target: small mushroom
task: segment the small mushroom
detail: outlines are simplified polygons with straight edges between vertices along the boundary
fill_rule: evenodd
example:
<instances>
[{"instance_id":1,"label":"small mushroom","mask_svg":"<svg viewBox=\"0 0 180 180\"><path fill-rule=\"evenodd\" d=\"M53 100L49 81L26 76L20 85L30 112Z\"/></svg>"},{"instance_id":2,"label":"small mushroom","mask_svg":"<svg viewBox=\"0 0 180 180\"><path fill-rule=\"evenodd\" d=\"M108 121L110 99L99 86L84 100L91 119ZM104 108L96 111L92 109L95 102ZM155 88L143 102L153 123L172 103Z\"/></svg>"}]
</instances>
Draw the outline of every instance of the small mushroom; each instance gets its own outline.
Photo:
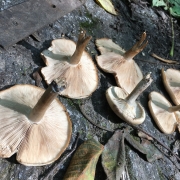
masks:
<instances>
[{"instance_id":1,"label":"small mushroom","mask_svg":"<svg viewBox=\"0 0 180 180\"><path fill-rule=\"evenodd\" d=\"M174 104L179 105L180 103L180 72L179 70L171 69L167 69L165 72L164 69L162 69L161 74L162 72L162 77L165 88L169 94Z\"/></svg>"},{"instance_id":2,"label":"small mushroom","mask_svg":"<svg viewBox=\"0 0 180 180\"><path fill-rule=\"evenodd\" d=\"M180 113L177 111L180 110L180 105L178 106L172 106L171 104L164 96L157 92L151 92L149 95L149 100L148 104L150 111L151 114L154 120L159 128L163 133L170 134L174 132L177 126L179 128L178 122L180 118Z\"/></svg>"},{"instance_id":3,"label":"small mushroom","mask_svg":"<svg viewBox=\"0 0 180 180\"><path fill-rule=\"evenodd\" d=\"M91 95L96 89L98 84L98 78L97 69L94 64L89 54L84 50L91 38L90 36L86 37L86 32L82 30L80 33L77 44L77 46L73 41L65 39L57 39L52 41L51 46L48 50L44 50L41 54L44 61L47 66L41 69L41 71L48 85L55 79L58 79L63 77L66 78L67 84L67 88L60 94L67 97L72 98L78 99L87 97Z\"/></svg>"},{"instance_id":4,"label":"small mushroom","mask_svg":"<svg viewBox=\"0 0 180 180\"><path fill-rule=\"evenodd\" d=\"M152 79L149 73L140 81L132 92L128 95L128 93L121 88L117 87L110 87L106 92L106 97L109 104L111 108L116 114L118 116L123 120L131 124L133 124L137 125L143 123L145 119L145 113L144 109L141 105L141 104L136 101L137 97L151 84L152 80Z\"/></svg>"},{"instance_id":5,"label":"small mushroom","mask_svg":"<svg viewBox=\"0 0 180 180\"><path fill-rule=\"evenodd\" d=\"M57 160L67 147L70 141L72 130L72 125L69 117L65 109L59 100L55 99L59 91L63 90L65 85L64 81L59 82L59 86L53 81L45 92L43 89L32 85L16 85L6 90L0 91L0 157L7 158L11 156L15 153L17 153L17 161L24 165L31 166L39 166L49 164Z\"/></svg>"},{"instance_id":6,"label":"small mushroom","mask_svg":"<svg viewBox=\"0 0 180 180\"><path fill-rule=\"evenodd\" d=\"M131 93L131 92L141 80L143 77L142 73L140 69L133 59L134 55L135 56L144 49L147 44L147 40L145 43L146 35L146 33L144 32L139 42L138 42L129 50L125 52L123 49L116 44L111 41L113 40L107 39L105 38L96 40L96 45L101 53L101 55L96 57L97 62L100 68L106 72L115 74L114 75L118 86L125 90L129 93Z\"/></svg>"}]
</instances>

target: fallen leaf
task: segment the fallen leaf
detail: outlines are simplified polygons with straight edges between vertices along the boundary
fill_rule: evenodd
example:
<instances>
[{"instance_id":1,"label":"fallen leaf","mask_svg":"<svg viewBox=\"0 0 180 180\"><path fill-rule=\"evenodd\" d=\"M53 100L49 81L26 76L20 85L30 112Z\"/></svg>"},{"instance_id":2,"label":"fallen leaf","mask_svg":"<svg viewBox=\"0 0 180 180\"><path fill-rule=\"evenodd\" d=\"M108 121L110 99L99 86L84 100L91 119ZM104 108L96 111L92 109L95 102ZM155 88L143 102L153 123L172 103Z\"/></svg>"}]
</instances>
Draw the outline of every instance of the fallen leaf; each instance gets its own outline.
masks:
<instances>
[{"instance_id":1,"label":"fallen leaf","mask_svg":"<svg viewBox=\"0 0 180 180\"><path fill-rule=\"evenodd\" d=\"M108 178L108 180L120 180L121 177L125 169L125 152L124 139L125 133L121 130L116 130L114 134L108 141L104 148L102 155L102 165L106 174Z\"/></svg>"},{"instance_id":2,"label":"fallen leaf","mask_svg":"<svg viewBox=\"0 0 180 180\"><path fill-rule=\"evenodd\" d=\"M148 161L148 162L152 162L163 157L161 152L149 141L147 140L142 142L141 144L140 140L141 139L137 137L135 140L132 135L128 134L125 137L125 138L129 143L131 145L140 152L146 155L146 157Z\"/></svg>"},{"instance_id":3,"label":"fallen leaf","mask_svg":"<svg viewBox=\"0 0 180 180\"><path fill-rule=\"evenodd\" d=\"M118 14L114 8L113 4L112 4L111 0L96 0L97 5L98 4L108 12L114 15L117 15Z\"/></svg>"},{"instance_id":4,"label":"fallen leaf","mask_svg":"<svg viewBox=\"0 0 180 180\"><path fill-rule=\"evenodd\" d=\"M93 139L85 141L83 144L81 144L75 153L71 161L63 180L94 180L96 165L99 157L103 150L103 145L100 144L100 143Z\"/></svg>"}]
</instances>

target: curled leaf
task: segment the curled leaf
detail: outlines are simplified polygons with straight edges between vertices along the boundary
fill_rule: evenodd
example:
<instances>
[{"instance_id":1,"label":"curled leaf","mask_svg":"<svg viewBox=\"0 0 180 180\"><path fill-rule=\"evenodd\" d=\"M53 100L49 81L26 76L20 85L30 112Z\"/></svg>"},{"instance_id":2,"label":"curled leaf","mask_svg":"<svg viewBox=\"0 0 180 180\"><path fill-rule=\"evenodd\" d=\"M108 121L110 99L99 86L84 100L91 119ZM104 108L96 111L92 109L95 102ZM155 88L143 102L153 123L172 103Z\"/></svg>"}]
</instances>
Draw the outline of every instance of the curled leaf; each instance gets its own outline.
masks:
<instances>
[{"instance_id":1,"label":"curled leaf","mask_svg":"<svg viewBox=\"0 0 180 180\"><path fill-rule=\"evenodd\" d=\"M146 159L147 157L148 162L152 162L158 159L162 158L162 154L151 142L147 140L142 142L141 144L140 139L141 138L138 138L135 140L132 135L128 134L127 134L125 138L130 144L131 145L140 152L146 155Z\"/></svg>"},{"instance_id":2,"label":"curled leaf","mask_svg":"<svg viewBox=\"0 0 180 180\"><path fill-rule=\"evenodd\" d=\"M93 139L89 140L88 140L79 146L73 157L65 175L63 179L64 180L94 180L96 165L99 157L103 150L103 145L100 144L100 143Z\"/></svg>"},{"instance_id":3,"label":"curled leaf","mask_svg":"<svg viewBox=\"0 0 180 180\"><path fill-rule=\"evenodd\" d=\"M97 5L98 4L108 12L114 15L117 15L118 14L114 8L113 4L112 4L111 0L96 0Z\"/></svg>"}]
</instances>

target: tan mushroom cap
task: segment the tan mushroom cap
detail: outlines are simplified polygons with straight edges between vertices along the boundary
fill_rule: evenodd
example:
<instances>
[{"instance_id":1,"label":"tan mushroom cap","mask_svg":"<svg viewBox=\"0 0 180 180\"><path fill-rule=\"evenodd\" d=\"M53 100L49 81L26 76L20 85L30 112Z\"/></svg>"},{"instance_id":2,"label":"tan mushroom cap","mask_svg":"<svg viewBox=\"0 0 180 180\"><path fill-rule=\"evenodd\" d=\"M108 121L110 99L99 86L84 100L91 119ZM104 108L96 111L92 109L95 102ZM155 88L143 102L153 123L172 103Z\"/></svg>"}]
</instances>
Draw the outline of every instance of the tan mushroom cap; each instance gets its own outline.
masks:
<instances>
[{"instance_id":1,"label":"tan mushroom cap","mask_svg":"<svg viewBox=\"0 0 180 180\"><path fill-rule=\"evenodd\" d=\"M163 96L160 93L156 92L151 92L149 95L149 100L148 104L151 114L153 118L160 130L164 133L169 134L173 133L175 129L177 124L176 122L176 118L175 113L172 112L172 113L168 111L168 108L172 106L170 102Z\"/></svg>"},{"instance_id":2,"label":"tan mushroom cap","mask_svg":"<svg viewBox=\"0 0 180 180\"><path fill-rule=\"evenodd\" d=\"M36 123L33 122L28 119L28 115L37 102L44 92L44 90L35 86L31 85L16 85L6 90L0 91L0 131L1 129L0 138L0 156L5 158L9 157L15 153L17 153L17 161L24 165L33 166L39 166L49 164L53 162L60 157L68 145L71 137L72 129L72 125L69 117L62 104L58 100L54 100L48 108L40 122Z\"/></svg>"},{"instance_id":3,"label":"tan mushroom cap","mask_svg":"<svg viewBox=\"0 0 180 180\"><path fill-rule=\"evenodd\" d=\"M107 89L106 93L106 97L109 104L111 108L115 113L118 116L123 120L131 124L137 125L143 123L145 119L145 113L144 109L141 105L140 103L135 102L131 105L128 104L123 101L128 95L127 91L126 93L122 88L116 87L111 87Z\"/></svg>"},{"instance_id":4,"label":"tan mushroom cap","mask_svg":"<svg viewBox=\"0 0 180 180\"><path fill-rule=\"evenodd\" d=\"M41 55L44 61L47 66L43 68L42 69L41 71L47 83L48 84L49 84L55 79L61 79L62 77L66 79L68 85L70 85L60 94L68 97L78 99L87 97L91 95L96 89L98 84L98 77L97 70L90 56L87 52L83 51L83 53L79 63L74 65L69 63L69 61L71 57L75 51L76 47L76 45L73 41L64 39L57 39L52 41L51 47L47 50L43 51Z\"/></svg>"},{"instance_id":5,"label":"tan mushroom cap","mask_svg":"<svg viewBox=\"0 0 180 180\"><path fill-rule=\"evenodd\" d=\"M180 72L179 70L171 69L167 69L165 72L164 69L162 69L162 75L163 81L165 88L169 94L174 104L179 105L180 103Z\"/></svg>"},{"instance_id":6,"label":"tan mushroom cap","mask_svg":"<svg viewBox=\"0 0 180 180\"><path fill-rule=\"evenodd\" d=\"M145 46L146 46L147 42L145 44L146 33L143 33L143 34L139 42L136 43L130 50L125 52L121 47L116 44L110 39L105 38L99 39L96 40L96 45L101 54L100 56L96 56L96 60L100 68L106 72L111 73L113 73L115 77L117 85L125 90L129 93L133 92L132 91L140 81L143 77L142 73L139 67L132 58L141 51L142 51Z\"/></svg>"}]
</instances>

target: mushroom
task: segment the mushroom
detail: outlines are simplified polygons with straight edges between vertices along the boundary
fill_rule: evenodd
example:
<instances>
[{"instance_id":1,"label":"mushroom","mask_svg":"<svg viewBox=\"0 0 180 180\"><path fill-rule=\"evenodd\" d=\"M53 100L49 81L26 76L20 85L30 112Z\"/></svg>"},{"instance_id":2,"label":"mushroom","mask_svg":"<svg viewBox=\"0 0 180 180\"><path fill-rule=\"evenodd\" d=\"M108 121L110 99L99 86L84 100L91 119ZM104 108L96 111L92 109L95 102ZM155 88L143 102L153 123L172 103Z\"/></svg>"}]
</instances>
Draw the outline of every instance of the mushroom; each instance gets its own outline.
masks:
<instances>
[{"instance_id":1,"label":"mushroom","mask_svg":"<svg viewBox=\"0 0 180 180\"><path fill-rule=\"evenodd\" d=\"M180 71L173 69L167 69L165 72L164 69L161 70L162 76L162 77L165 88L169 94L174 104L179 105L180 103Z\"/></svg>"},{"instance_id":2,"label":"mushroom","mask_svg":"<svg viewBox=\"0 0 180 180\"><path fill-rule=\"evenodd\" d=\"M106 72L111 73L113 73L115 77L117 85L123 89L130 93L141 80L143 77L142 73L140 69L136 63L134 62L133 57L143 50L147 44L147 40L145 43L146 35L146 33L144 32L139 42L138 42L129 50L125 52L123 49L116 44L112 42L112 40L104 38L96 40L96 45L101 53L101 55L96 57L97 62L100 68Z\"/></svg>"},{"instance_id":3,"label":"mushroom","mask_svg":"<svg viewBox=\"0 0 180 180\"><path fill-rule=\"evenodd\" d=\"M89 54L86 52L84 50L91 38L90 36L86 37L86 32L82 30L81 31L78 39L77 46L73 41L65 39L57 39L52 41L51 46L48 50L44 50L41 54L44 61L47 66L41 70L43 76L48 85L55 79L58 79L63 77L66 78L67 84L67 88L60 94L62 95L71 98L79 99L84 98L89 96L96 90L98 83L98 77L97 70Z\"/></svg>"},{"instance_id":4,"label":"mushroom","mask_svg":"<svg viewBox=\"0 0 180 180\"><path fill-rule=\"evenodd\" d=\"M180 120L180 112L177 110L180 110L180 105L176 106L172 106L171 104L164 96L157 92L154 91L149 94L149 100L148 104L150 111L151 114L154 120L159 128L163 133L170 134L174 132L177 126L180 130L179 126L180 124L179 118Z\"/></svg>"},{"instance_id":5,"label":"mushroom","mask_svg":"<svg viewBox=\"0 0 180 180\"><path fill-rule=\"evenodd\" d=\"M144 109L141 105L141 104L136 101L137 97L151 84L152 80L152 79L149 72L140 82L139 82L133 91L129 94L121 88L117 87L110 87L106 92L106 97L109 104L111 108L115 113L115 114L128 123L137 125L143 123L145 119L145 113Z\"/></svg>"},{"instance_id":6,"label":"mushroom","mask_svg":"<svg viewBox=\"0 0 180 180\"><path fill-rule=\"evenodd\" d=\"M6 90L0 91L0 157L7 158L11 156L15 153L17 153L17 161L22 164L29 166L39 166L49 164L57 160L67 147L70 141L72 130L72 125L69 117L65 109L59 100L55 99L58 94L58 92L63 90L65 84L64 80L59 82L59 86L53 81L45 92L43 89L32 85L16 85Z\"/></svg>"}]
</instances>

